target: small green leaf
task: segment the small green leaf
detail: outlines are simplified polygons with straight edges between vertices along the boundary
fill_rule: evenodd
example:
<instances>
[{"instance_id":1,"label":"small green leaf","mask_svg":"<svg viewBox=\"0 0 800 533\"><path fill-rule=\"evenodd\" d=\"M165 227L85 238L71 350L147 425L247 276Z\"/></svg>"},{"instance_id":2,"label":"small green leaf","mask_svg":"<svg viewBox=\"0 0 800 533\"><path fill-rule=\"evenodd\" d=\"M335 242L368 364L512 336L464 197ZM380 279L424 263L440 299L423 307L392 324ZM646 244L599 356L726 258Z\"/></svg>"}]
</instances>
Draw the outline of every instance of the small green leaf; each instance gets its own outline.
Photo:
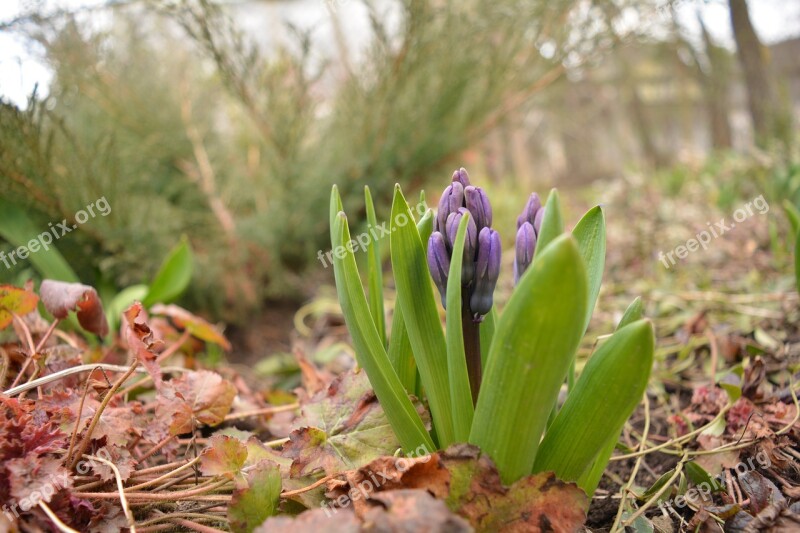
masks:
<instances>
[{"instance_id":1,"label":"small green leaf","mask_svg":"<svg viewBox=\"0 0 800 533\"><path fill-rule=\"evenodd\" d=\"M639 497L639 501L648 501L658 492L664 487L669 480L675 473L674 467L665 473L649 488ZM670 492L668 491L661 495L657 503L664 501L670 496Z\"/></svg>"},{"instance_id":2,"label":"small green leaf","mask_svg":"<svg viewBox=\"0 0 800 533\"><path fill-rule=\"evenodd\" d=\"M497 324L474 417L470 441L490 455L495 462L505 483L509 483L530 474L549 413L555 405L560 387L564 380L582 335L583 320L575 318L585 316L587 300L587 284L586 271L575 241L571 234L556 238L523 275Z\"/></svg>"},{"instance_id":3,"label":"small green leaf","mask_svg":"<svg viewBox=\"0 0 800 533\"><path fill-rule=\"evenodd\" d=\"M434 425L440 446L444 447L454 442L445 339L436 305L424 246L406 201L400 189L396 185L392 209L391 226L391 258L397 293L397 300L400 305L422 384L428 399Z\"/></svg>"},{"instance_id":4,"label":"small green leaf","mask_svg":"<svg viewBox=\"0 0 800 533\"><path fill-rule=\"evenodd\" d=\"M689 479L697 486L705 485L708 487L707 492L718 492L725 487L714 478L704 469L694 461L690 461L684 464L684 469Z\"/></svg>"},{"instance_id":5,"label":"small green leaf","mask_svg":"<svg viewBox=\"0 0 800 533\"><path fill-rule=\"evenodd\" d=\"M800 211L792 202L785 198L782 203L783 209L786 214L791 226L793 236L797 235L800 228Z\"/></svg>"},{"instance_id":6,"label":"small green leaf","mask_svg":"<svg viewBox=\"0 0 800 533\"><path fill-rule=\"evenodd\" d=\"M149 290L142 302L145 307L149 307L156 303L170 303L179 297L186 289L191 281L193 270L193 255L187 239L183 237L180 243L173 248L164 261L150 286Z\"/></svg>"},{"instance_id":7,"label":"small green leaf","mask_svg":"<svg viewBox=\"0 0 800 533\"><path fill-rule=\"evenodd\" d=\"M585 319L584 334L587 329L600 291L605 262L606 246L606 236L604 215L601 206L596 206L587 212L574 228L572 233L578 243L579 250L586 265L589 284L587 313Z\"/></svg>"},{"instance_id":8,"label":"small green leaf","mask_svg":"<svg viewBox=\"0 0 800 533\"><path fill-rule=\"evenodd\" d=\"M545 207L544 205L545 212L537 239L536 248L534 254L534 260L539 257L540 253L553 241L564 232L564 224L562 215L559 195L557 189L553 188L549 194Z\"/></svg>"},{"instance_id":9,"label":"small green leaf","mask_svg":"<svg viewBox=\"0 0 800 533\"><path fill-rule=\"evenodd\" d=\"M462 291L461 282L462 266L467 225L470 215L467 213L461 218L451 256L452 257L447 281L446 310L447 367L449 372L450 394L452 404L454 436L456 442L466 442L469 437L474 411L473 403L466 361L462 329Z\"/></svg>"},{"instance_id":10,"label":"small green leaf","mask_svg":"<svg viewBox=\"0 0 800 533\"><path fill-rule=\"evenodd\" d=\"M246 474L244 482L240 482L240 486L234 489L228 509L228 517L231 528L235 533L249 533L264 522L268 517L273 516L277 513L282 485L280 469L275 463L265 460L255 465L255 467Z\"/></svg>"},{"instance_id":11,"label":"small green leaf","mask_svg":"<svg viewBox=\"0 0 800 533\"><path fill-rule=\"evenodd\" d=\"M385 344L386 340L386 331L385 316L383 294L383 275L382 271L380 243L377 239L370 238L367 249L368 269L369 303L371 312L374 320L375 320L379 335ZM371 194L368 186L365 186L365 202L368 227L377 229L378 225Z\"/></svg>"},{"instance_id":12,"label":"small green leaf","mask_svg":"<svg viewBox=\"0 0 800 533\"><path fill-rule=\"evenodd\" d=\"M608 341L598 348L587 364L577 383L542 441L533 472L553 471L560 480L575 481L581 478L601 449L607 445L609 440L618 436L624 424L640 401L646 387L652 364L654 348L654 335L652 325L647 320L641 320L617 331Z\"/></svg>"},{"instance_id":13,"label":"small green leaf","mask_svg":"<svg viewBox=\"0 0 800 533\"><path fill-rule=\"evenodd\" d=\"M643 316L643 305L641 297L637 297L628 307L625 311L615 331L620 329L636 321L640 320Z\"/></svg>"}]
</instances>

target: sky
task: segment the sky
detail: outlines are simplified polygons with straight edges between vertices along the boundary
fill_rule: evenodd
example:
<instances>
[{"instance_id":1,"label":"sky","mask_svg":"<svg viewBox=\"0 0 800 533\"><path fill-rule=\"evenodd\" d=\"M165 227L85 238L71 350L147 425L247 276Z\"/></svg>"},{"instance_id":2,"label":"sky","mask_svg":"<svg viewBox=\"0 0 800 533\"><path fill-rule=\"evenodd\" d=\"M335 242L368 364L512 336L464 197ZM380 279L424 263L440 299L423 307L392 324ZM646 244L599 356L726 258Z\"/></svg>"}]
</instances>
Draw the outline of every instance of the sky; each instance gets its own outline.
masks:
<instances>
[{"instance_id":1,"label":"sky","mask_svg":"<svg viewBox=\"0 0 800 533\"><path fill-rule=\"evenodd\" d=\"M255 2L258 16L242 17L243 27L253 26L254 21L264 16L271 18L270 22L289 20L303 27L315 26L321 29L314 34L318 39L332 41L331 25L325 22L330 15L329 10L335 10L345 28L351 46L356 47L368 34L368 26L363 8L358 0L302 0L293 2L264 4ZM46 94L51 75L49 68L21 37L13 32L0 30L0 96L23 107L36 84L41 94ZM793 37L800 37L800 0L749 0L751 16L757 32L764 42L773 43ZM695 10L700 9L704 20L710 32L720 43L733 47L727 4L724 0L683 0L677 2L677 11L680 22L690 32L697 34L699 28ZM0 25L37 6L43 6L47 9L67 8L72 9L107 3L109 0L0 0ZM107 19L101 12L92 12L93 22L100 25ZM247 9L246 3L236 11L244 14Z\"/></svg>"}]
</instances>

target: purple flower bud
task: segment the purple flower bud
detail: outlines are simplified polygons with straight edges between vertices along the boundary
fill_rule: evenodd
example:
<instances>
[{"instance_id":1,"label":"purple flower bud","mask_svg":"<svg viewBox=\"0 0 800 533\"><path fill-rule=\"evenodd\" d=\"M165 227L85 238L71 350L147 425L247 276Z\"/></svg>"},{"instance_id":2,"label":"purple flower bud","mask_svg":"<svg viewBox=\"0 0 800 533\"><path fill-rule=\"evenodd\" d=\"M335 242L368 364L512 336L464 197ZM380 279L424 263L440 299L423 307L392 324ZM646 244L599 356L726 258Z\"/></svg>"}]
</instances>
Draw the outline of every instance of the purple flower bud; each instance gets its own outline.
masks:
<instances>
[{"instance_id":1,"label":"purple flower bud","mask_svg":"<svg viewBox=\"0 0 800 533\"><path fill-rule=\"evenodd\" d=\"M541 201L537 193L532 193L529 198L524 208L522 213L517 220L517 230L521 227L524 222L528 222L534 225L535 218L537 214L541 209L542 207Z\"/></svg>"},{"instance_id":2,"label":"purple flower bud","mask_svg":"<svg viewBox=\"0 0 800 533\"><path fill-rule=\"evenodd\" d=\"M452 182L459 182L465 188L470 185L469 176L466 170L463 167L453 172Z\"/></svg>"},{"instance_id":3,"label":"purple flower bud","mask_svg":"<svg viewBox=\"0 0 800 533\"><path fill-rule=\"evenodd\" d=\"M478 239L478 248L476 264L475 283L470 300L470 310L476 319L488 313L493 305L493 294L500 271L501 257L501 244L499 234L490 228L486 227L481 230Z\"/></svg>"},{"instance_id":4,"label":"purple flower bud","mask_svg":"<svg viewBox=\"0 0 800 533\"><path fill-rule=\"evenodd\" d=\"M542 223L543 218L545 213L545 207L541 207L536 213L533 223L533 227L535 231L537 236L539 235Z\"/></svg>"},{"instance_id":5,"label":"purple flower bud","mask_svg":"<svg viewBox=\"0 0 800 533\"><path fill-rule=\"evenodd\" d=\"M479 187L467 186L464 190L466 207L471 213L475 220L478 231L482 230L485 227L491 226L492 218L492 210L487 194Z\"/></svg>"},{"instance_id":6,"label":"purple flower bud","mask_svg":"<svg viewBox=\"0 0 800 533\"><path fill-rule=\"evenodd\" d=\"M514 266L514 283L516 285L523 274L530 265L533 259L537 240L533 225L528 222L524 222L520 227L516 236L516 252Z\"/></svg>"},{"instance_id":7,"label":"purple flower bud","mask_svg":"<svg viewBox=\"0 0 800 533\"><path fill-rule=\"evenodd\" d=\"M464 188L461 183L455 181L445 189L441 197L437 214L435 231L444 232L446 220L449 215L464 206Z\"/></svg>"},{"instance_id":8,"label":"purple flower bud","mask_svg":"<svg viewBox=\"0 0 800 533\"><path fill-rule=\"evenodd\" d=\"M439 290L443 307L446 306L446 301L447 279L449 274L450 264L450 257L446 248L444 236L440 232L436 231L431 234L428 245L427 254L427 259L430 272L435 284Z\"/></svg>"},{"instance_id":9,"label":"purple flower bud","mask_svg":"<svg viewBox=\"0 0 800 533\"><path fill-rule=\"evenodd\" d=\"M467 224L462 264L462 276L461 281L464 286L468 285L473 281L474 273L474 266L478 236L478 231L474 219L471 215ZM457 212L450 214L447 219L446 224L445 243L446 241L448 251L452 252L455 242L459 225L464 215L470 212L465 208L459 208Z\"/></svg>"}]
</instances>

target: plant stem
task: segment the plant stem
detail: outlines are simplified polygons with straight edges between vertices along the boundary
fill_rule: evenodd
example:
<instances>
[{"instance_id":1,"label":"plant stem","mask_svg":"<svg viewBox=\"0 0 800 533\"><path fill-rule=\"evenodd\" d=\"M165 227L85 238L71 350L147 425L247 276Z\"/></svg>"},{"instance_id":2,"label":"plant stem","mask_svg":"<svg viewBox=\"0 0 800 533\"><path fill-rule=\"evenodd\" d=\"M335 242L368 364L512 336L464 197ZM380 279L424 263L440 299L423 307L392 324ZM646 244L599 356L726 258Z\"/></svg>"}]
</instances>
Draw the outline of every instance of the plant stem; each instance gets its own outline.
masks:
<instances>
[{"instance_id":1,"label":"plant stem","mask_svg":"<svg viewBox=\"0 0 800 533\"><path fill-rule=\"evenodd\" d=\"M475 322L469 307L468 291L464 290L464 294L462 306L462 329L466 362L473 402L476 405L481 383L482 375L481 345L480 342L480 322Z\"/></svg>"}]
</instances>

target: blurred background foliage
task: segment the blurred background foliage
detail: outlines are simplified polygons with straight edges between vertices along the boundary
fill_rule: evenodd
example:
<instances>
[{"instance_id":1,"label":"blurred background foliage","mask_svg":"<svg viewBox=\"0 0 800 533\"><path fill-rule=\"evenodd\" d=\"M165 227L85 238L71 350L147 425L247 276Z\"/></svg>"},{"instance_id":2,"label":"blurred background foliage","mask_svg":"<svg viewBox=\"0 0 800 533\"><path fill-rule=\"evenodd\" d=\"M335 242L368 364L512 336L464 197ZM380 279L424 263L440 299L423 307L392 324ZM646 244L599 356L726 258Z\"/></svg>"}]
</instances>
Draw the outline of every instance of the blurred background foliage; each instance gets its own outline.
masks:
<instances>
[{"instance_id":1,"label":"blurred background foliage","mask_svg":"<svg viewBox=\"0 0 800 533\"><path fill-rule=\"evenodd\" d=\"M260 23L251 2L213 2L209 0L112 1L92 11L46 10L36 3L0 29L22 35L54 71L46 97L33 93L27 106L0 102L0 197L25 209L38 228L67 217L104 195L113 209L108 217L96 217L56 245L83 282L118 289L150 279L181 236L187 236L198 264L185 304L228 321L240 321L270 298L305 299L329 273L316 264L318 250L327 251L327 201L331 184L338 183L348 212L360 219L364 185L370 186L383 214L395 182L410 190L430 185L438 191L454 167L463 165L487 179L497 205L516 205L516 192L611 178L636 169L648 172L676 195L695 177L726 183L717 196L721 206L752 188L800 203L800 173L792 119L800 99L799 40L771 48L765 68L716 43L704 26L700 41L689 38L675 15L676 3L657 0L405 0L316 2L330 20L331 35L320 43L312 28ZM357 5L369 27L356 51L341 19ZM742 50L768 51L741 20L735 40ZM11 270L0 269L0 282L37 275L22 263ZM753 71L766 68L767 87L753 87ZM731 14L746 6L744 0L730 0ZM0 250L13 249L0 239ZM98 11L107 23L96 24Z\"/></svg>"}]
</instances>

